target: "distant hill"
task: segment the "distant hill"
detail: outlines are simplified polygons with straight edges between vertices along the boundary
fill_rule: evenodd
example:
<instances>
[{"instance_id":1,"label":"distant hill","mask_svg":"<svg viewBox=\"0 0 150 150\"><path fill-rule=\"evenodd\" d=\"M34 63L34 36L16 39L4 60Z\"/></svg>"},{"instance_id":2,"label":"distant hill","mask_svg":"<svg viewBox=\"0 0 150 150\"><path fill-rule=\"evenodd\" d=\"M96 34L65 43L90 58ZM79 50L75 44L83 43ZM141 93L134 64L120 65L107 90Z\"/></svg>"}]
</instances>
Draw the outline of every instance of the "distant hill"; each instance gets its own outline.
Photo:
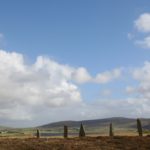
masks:
<instances>
[{"instance_id":1,"label":"distant hill","mask_svg":"<svg viewBox=\"0 0 150 150\"><path fill-rule=\"evenodd\" d=\"M137 125L136 124L136 119L128 118L119 117L116 117L112 118L100 119L90 120L74 121L63 121L51 123L44 125L43 125L38 128L55 128L64 127L62 126L67 125L69 127L76 128L80 126L81 122L82 122L85 127L90 128L97 128L109 126L110 123L112 122L115 127L120 128L135 129ZM147 119L141 118L143 129L148 129L149 131L150 127L150 119Z\"/></svg>"},{"instance_id":2,"label":"distant hill","mask_svg":"<svg viewBox=\"0 0 150 150\"><path fill-rule=\"evenodd\" d=\"M3 130L13 129L10 127L4 126L0 126L0 131Z\"/></svg>"}]
</instances>

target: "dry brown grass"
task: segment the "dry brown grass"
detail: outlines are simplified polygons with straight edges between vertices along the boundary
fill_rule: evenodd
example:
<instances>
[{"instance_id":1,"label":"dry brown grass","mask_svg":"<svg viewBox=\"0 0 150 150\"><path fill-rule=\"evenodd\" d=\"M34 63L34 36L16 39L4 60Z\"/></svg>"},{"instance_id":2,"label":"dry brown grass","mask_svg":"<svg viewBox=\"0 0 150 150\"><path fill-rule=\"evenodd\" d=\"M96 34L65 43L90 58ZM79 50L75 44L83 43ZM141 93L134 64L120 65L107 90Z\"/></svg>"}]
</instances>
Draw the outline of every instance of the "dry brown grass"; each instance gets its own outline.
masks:
<instances>
[{"instance_id":1,"label":"dry brown grass","mask_svg":"<svg viewBox=\"0 0 150 150\"><path fill-rule=\"evenodd\" d=\"M113 138L107 137L86 137L81 139L77 138L70 138L66 139L58 138L43 138L39 139L33 138L26 138L22 139L18 138L1 138L0 141L0 150L150 150L150 137L140 137L122 136L117 136Z\"/></svg>"}]
</instances>

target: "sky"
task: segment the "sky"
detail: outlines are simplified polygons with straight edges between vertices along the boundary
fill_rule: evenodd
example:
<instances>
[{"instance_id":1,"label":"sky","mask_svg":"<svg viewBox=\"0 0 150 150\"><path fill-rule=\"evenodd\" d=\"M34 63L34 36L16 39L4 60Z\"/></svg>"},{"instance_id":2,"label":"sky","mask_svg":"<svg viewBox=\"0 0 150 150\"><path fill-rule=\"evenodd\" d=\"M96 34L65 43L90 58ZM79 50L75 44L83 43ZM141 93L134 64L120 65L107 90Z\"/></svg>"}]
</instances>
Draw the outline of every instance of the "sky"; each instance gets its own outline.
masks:
<instances>
[{"instance_id":1,"label":"sky","mask_svg":"<svg viewBox=\"0 0 150 150\"><path fill-rule=\"evenodd\" d=\"M0 125L19 127L24 127L35 126L57 121L68 120L80 120L95 119L111 117L150 118L150 0L127 0L123 1L117 0L46 0L28 0L24 1L16 0L1 0L0 3Z\"/></svg>"}]
</instances>

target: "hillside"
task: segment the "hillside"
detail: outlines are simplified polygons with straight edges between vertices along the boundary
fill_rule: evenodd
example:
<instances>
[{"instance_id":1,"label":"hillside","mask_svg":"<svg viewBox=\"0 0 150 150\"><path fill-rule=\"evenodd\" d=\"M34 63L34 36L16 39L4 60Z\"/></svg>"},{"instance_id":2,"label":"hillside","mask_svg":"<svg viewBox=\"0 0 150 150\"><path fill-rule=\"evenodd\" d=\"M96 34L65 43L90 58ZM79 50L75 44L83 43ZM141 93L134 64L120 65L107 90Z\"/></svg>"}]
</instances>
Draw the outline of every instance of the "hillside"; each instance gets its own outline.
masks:
<instances>
[{"instance_id":1,"label":"hillside","mask_svg":"<svg viewBox=\"0 0 150 150\"><path fill-rule=\"evenodd\" d=\"M52 123L51 123L44 125L43 125L38 128L60 128L64 126L65 125L67 125L69 127L75 128L79 127L81 122L82 122L85 127L88 128L97 128L109 126L109 123L112 122L114 127L119 128L123 128L132 129L136 128L136 119L128 118L118 117L113 117L115 118L98 119L94 120L90 120L74 121L63 121ZM142 118L141 121L142 121L142 125L144 129L150 129L150 119L146 119Z\"/></svg>"}]
</instances>

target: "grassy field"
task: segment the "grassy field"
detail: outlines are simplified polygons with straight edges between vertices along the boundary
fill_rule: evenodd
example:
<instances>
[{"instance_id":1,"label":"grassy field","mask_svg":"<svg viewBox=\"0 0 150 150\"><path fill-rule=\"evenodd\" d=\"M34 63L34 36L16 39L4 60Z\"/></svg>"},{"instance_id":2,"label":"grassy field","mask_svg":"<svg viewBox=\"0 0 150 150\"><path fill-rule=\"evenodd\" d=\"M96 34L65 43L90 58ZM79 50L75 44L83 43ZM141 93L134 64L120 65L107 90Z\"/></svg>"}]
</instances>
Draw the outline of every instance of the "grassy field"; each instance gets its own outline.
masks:
<instances>
[{"instance_id":1,"label":"grassy field","mask_svg":"<svg viewBox=\"0 0 150 150\"><path fill-rule=\"evenodd\" d=\"M5 129L1 130L0 135L0 137L6 137L10 138L13 137L20 138L24 138L28 137L33 138L36 136L36 128L22 128L18 129ZM44 128L40 129L40 136L43 137L63 137L63 127L59 128ZM85 127L85 131L87 136L108 136L109 134L109 129L108 127L104 128L89 128ZM119 136L137 136L138 134L136 130L137 129L115 128L114 131L114 135ZM69 128L68 133L69 137L78 137L79 129L80 128ZM145 136L148 135L150 135L150 131L148 130L144 130L143 132Z\"/></svg>"},{"instance_id":2,"label":"grassy field","mask_svg":"<svg viewBox=\"0 0 150 150\"><path fill-rule=\"evenodd\" d=\"M86 137L81 139L79 138L70 138L66 139L58 138L43 138L39 139L33 138L0 138L0 150L150 150L150 137L139 137L133 136L135 137L127 136L116 136L112 138L110 137L100 136L102 137Z\"/></svg>"},{"instance_id":3,"label":"grassy field","mask_svg":"<svg viewBox=\"0 0 150 150\"><path fill-rule=\"evenodd\" d=\"M63 135L63 127L59 128L50 128L40 129L40 135L41 135L40 139L36 139L36 128L13 129L5 129L1 130L0 137L0 150L150 150L150 138L149 134L150 135L148 130L144 130L144 137L138 137L138 133L135 129L115 128L114 131L115 136L112 138L108 136L109 132L109 131L108 127L104 128L89 128L85 127L86 134L86 138L78 138L79 128L69 128L69 138L64 140Z\"/></svg>"}]
</instances>

